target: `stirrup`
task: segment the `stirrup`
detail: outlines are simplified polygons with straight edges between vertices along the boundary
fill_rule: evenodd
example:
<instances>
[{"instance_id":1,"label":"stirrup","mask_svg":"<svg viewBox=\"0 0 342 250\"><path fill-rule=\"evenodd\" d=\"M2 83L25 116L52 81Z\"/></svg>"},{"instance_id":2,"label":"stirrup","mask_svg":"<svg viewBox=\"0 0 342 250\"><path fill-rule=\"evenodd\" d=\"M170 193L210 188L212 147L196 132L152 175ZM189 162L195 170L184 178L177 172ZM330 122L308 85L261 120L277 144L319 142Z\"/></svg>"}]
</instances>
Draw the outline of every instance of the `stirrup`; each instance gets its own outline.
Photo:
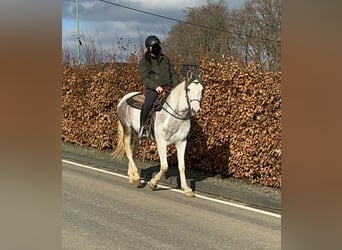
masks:
<instances>
[{"instance_id":1,"label":"stirrup","mask_svg":"<svg viewBox=\"0 0 342 250\"><path fill-rule=\"evenodd\" d=\"M138 136L138 138L147 138L148 136L148 135L147 131L144 127L143 125L140 129Z\"/></svg>"}]
</instances>

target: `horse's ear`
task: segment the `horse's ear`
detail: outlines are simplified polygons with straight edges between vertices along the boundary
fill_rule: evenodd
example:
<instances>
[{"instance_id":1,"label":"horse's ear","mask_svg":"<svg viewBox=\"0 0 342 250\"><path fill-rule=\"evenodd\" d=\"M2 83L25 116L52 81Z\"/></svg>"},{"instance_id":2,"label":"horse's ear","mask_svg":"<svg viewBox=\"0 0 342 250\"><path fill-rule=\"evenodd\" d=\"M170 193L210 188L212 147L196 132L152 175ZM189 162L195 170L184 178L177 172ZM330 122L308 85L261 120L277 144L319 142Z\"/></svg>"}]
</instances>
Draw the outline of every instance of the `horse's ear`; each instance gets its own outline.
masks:
<instances>
[{"instance_id":1,"label":"horse's ear","mask_svg":"<svg viewBox=\"0 0 342 250\"><path fill-rule=\"evenodd\" d=\"M187 81L189 81L192 77L192 71L188 71L187 74Z\"/></svg>"}]
</instances>

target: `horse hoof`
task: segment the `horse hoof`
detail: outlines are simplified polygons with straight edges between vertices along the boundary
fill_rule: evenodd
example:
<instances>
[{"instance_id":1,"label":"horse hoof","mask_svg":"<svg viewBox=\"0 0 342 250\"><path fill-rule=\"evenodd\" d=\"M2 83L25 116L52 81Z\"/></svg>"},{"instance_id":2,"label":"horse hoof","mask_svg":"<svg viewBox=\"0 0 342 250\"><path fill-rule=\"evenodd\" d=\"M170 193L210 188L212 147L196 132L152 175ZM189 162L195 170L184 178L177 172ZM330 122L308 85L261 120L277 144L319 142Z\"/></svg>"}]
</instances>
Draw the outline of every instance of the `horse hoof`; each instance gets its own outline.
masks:
<instances>
[{"instance_id":1,"label":"horse hoof","mask_svg":"<svg viewBox=\"0 0 342 250\"><path fill-rule=\"evenodd\" d=\"M191 198L195 197L195 194L191 191L184 191L184 193L186 197Z\"/></svg>"},{"instance_id":2,"label":"horse hoof","mask_svg":"<svg viewBox=\"0 0 342 250\"><path fill-rule=\"evenodd\" d=\"M140 179L137 179L129 178L129 184L134 185L140 185L141 184Z\"/></svg>"},{"instance_id":3,"label":"horse hoof","mask_svg":"<svg viewBox=\"0 0 342 250\"><path fill-rule=\"evenodd\" d=\"M132 183L134 185L139 186L141 184L140 179L134 179Z\"/></svg>"},{"instance_id":4,"label":"horse hoof","mask_svg":"<svg viewBox=\"0 0 342 250\"><path fill-rule=\"evenodd\" d=\"M150 181L148 184L149 186L152 190L156 190L157 186L157 184L154 184Z\"/></svg>"}]
</instances>

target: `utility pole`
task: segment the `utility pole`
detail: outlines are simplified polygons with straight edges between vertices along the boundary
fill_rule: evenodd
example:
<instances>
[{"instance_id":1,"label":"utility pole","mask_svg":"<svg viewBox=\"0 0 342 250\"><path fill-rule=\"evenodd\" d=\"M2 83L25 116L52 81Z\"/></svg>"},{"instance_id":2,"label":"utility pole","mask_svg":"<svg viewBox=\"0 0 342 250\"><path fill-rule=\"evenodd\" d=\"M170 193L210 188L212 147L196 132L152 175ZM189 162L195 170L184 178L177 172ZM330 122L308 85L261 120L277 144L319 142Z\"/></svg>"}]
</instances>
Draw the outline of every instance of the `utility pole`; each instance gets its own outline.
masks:
<instances>
[{"instance_id":1,"label":"utility pole","mask_svg":"<svg viewBox=\"0 0 342 250\"><path fill-rule=\"evenodd\" d=\"M79 31L79 13L78 4L78 0L76 0L76 13L77 29L77 63L79 66L80 62L80 49L81 43Z\"/></svg>"}]
</instances>

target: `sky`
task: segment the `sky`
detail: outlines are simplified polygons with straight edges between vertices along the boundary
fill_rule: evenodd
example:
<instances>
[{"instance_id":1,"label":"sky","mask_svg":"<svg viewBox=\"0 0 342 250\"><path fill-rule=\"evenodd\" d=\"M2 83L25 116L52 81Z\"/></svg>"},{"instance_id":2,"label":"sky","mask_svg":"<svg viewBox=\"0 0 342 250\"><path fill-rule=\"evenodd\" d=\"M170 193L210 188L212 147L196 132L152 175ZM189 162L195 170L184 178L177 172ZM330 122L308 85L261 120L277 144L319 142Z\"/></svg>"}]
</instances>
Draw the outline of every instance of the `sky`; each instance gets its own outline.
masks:
<instances>
[{"instance_id":1,"label":"sky","mask_svg":"<svg viewBox=\"0 0 342 250\"><path fill-rule=\"evenodd\" d=\"M152 34L157 35L162 41L172 27L177 22L136 11L129 8L132 8L179 20L185 20L184 8L189 7L195 7L207 4L207 0L106 0L103 2L100 0L78 0L79 18L79 25L80 39L82 43L92 42L98 47L114 53L117 48L117 44L120 38L123 44L131 43L134 44L140 44L148 35ZM72 50L76 49L77 41L76 0L62 0L62 47ZM228 7L232 9L241 7L247 0L227 0ZM119 4L128 8L121 7L109 3Z\"/></svg>"}]
</instances>

